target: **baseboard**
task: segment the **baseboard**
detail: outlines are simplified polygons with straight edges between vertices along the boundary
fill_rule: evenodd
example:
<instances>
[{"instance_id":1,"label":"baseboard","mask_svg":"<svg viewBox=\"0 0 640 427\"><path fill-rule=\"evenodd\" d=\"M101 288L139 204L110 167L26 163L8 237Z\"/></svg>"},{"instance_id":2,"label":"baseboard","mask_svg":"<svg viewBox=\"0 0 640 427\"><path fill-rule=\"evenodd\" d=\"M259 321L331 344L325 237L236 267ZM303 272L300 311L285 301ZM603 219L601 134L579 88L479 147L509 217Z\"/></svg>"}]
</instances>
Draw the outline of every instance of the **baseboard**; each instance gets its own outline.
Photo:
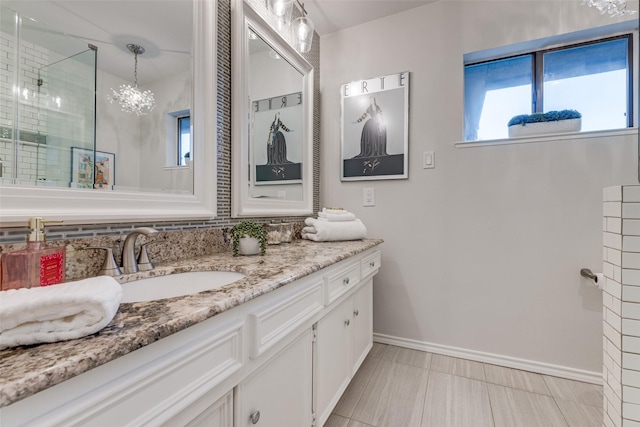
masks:
<instances>
[{"instance_id":1,"label":"baseboard","mask_svg":"<svg viewBox=\"0 0 640 427\"><path fill-rule=\"evenodd\" d=\"M603 381L601 372L595 372L582 370L523 359L455 347L381 334L374 333L373 338L374 342L392 345L444 355L512 368L553 376L601 385Z\"/></svg>"}]
</instances>

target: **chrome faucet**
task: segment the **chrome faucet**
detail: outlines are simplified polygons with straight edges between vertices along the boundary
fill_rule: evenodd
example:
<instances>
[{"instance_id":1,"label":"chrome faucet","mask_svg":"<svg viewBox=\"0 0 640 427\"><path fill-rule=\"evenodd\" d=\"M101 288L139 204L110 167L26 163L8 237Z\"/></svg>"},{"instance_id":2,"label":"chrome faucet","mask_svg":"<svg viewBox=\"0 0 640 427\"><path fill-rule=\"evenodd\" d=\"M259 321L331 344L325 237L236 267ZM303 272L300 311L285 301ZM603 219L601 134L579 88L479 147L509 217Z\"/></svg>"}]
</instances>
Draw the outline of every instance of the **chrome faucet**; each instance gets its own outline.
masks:
<instances>
[{"instance_id":1,"label":"chrome faucet","mask_svg":"<svg viewBox=\"0 0 640 427\"><path fill-rule=\"evenodd\" d=\"M154 237L158 235L158 231L150 227L140 227L132 230L127 236L124 242L122 254L122 261L123 273L125 274L138 272L139 268L136 260L135 249L135 243L138 235L142 234L148 237Z\"/></svg>"}]
</instances>

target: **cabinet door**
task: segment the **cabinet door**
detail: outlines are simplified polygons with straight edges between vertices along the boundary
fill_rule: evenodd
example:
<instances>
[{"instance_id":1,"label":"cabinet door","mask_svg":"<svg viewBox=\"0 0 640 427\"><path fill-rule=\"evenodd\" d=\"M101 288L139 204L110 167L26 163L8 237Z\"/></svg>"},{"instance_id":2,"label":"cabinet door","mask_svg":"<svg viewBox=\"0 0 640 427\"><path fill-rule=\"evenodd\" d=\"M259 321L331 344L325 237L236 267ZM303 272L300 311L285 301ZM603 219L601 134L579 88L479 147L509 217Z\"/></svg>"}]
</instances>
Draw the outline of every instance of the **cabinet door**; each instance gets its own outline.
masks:
<instances>
[{"instance_id":1,"label":"cabinet door","mask_svg":"<svg viewBox=\"0 0 640 427\"><path fill-rule=\"evenodd\" d=\"M168 426L184 425L186 427L233 427L233 391L229 391L228 393L207 407L198 414L189 416L188 414L197 410L197 406L198 402L185 410L180 414L168 422L163 425ZM184 419L187 416L192 419L186 423Z\"/></svg>"},{"instance_id":2,"label":"cabinet door","mask_svg":"<svg viewBox=\"0 0 640 427\"><path fill-rule=\"evenodd\" d=\"M312 333L310 328L279 353L274 356L267 364L259 368L256 373L241 383L236 387L235 402L236 402L235 427L249 427L256 425L260 427L312 426Z\"/></svg>"},{"instance_id":3,"label":"cabinet door","mask_svg":"<svg viewBox=\"0 0 640 427\"><path fill-rule=\"evenodd\" d=\"M317 337L316 341L315 364L315 409L318 420L318 425L323 425L348 384L351 377L351 370L350 349L353 324L352 313L352 297L349 297L318 322L316 331Z\"/></svg>"},{"instance_id":4,"label":"cabinet door","mask_svg":"<svg viewBox=\"0 0 640 427\"><path fill-rule=\"evenodd\" d=\"M372 286L373 282L370 278L353 296L353 340L352 363L352 375L356 372L366 357L372 346L373 325L372 306Z\"/></svg>"}]
</instances>

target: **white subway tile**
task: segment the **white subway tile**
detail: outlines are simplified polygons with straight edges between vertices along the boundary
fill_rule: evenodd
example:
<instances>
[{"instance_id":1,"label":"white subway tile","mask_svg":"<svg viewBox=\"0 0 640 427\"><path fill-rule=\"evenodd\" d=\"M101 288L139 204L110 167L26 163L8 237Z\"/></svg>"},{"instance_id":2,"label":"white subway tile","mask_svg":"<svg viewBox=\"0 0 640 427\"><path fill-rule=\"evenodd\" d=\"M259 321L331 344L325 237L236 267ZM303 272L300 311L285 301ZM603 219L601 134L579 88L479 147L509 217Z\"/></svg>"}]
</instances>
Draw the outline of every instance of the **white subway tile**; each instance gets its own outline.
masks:
<instances>
[{"instance_id":1,"label":"white subway tile","mask_svg":"<svg viewBox=\"0 0 640 427\"><path fill-rule=\"evenodd\" d=\"M622 216L622 203L620 202L604 202L603 205L603 216L606 217L614 217L621 218Z\"/></svg>"},{"instance_id":2,"label":"white subway tile","mask_svg":"<svg viewBox=\"0 0 640 427\"><path fill-rule=\"evenodd\" d=\"M640 404L640 388L633 387L627 386L623 386L623 402L628 403Z\"/></svg>"},{"instance_id":3,"label":"white subway tile","mask_svg":"<svg viewBox=\"0 0 640 427\"><path fill-rule=\"evenodd\" d=\"M626 385L640 387L640 371L636 371L628 369L625 367L622 371L622 379L621 384Z\"/></svg>"},{"instance_id":4,"label":"white subway tile","mask_svg":"<svg viewBox=\"0 0 640 427\"><path fill-rule=\"evenodd\" d=\"M610 415L605 411L604 413L604 417L603 426L606 427L622 427L618 424L615 424L612 420Z\"/></svg>"},{"instance_id":5,"label":"white subway tile","mask_svg":"<svg viewBox=\"0 0 640 427\"><path fill-rule=\"evenodd\" d=\"M640 427L640 423L639 421L627 419L623 419L623 427Z\"/></svg>"},{"instance_id":6,"label":"white subway tile","mask_svg":"<svg viewBox=\"0 0 640 427\"><path fill-rule=\"evenodd\" d=\"M637 336L640 337L640 321L636 320L628 319L622 319L622 334L625 335ZM616 325L611 325L614 327Z\"/></svg>"},{"instance_id":7,"label":"white subway tile","mask_svg":"<svg viewBox=\"0 0 640 427\"><path fill-rule=\"evenodd\" d=\"M605 294L608 296L607 301L607 305L602 304L609 310L619 316L620 316L627 317L623 315L622 307L622 303L621 299L615 297L615 296L609 294ZM603 295L605 295L604 292Z\"/></svg>"},{"instance_id":8,"label":"white subway tile","mask_svg":"<svg viewBox=\"0 0 640 427\"><path fill-rule=\"evenodd\" d=\"M614 266L614 272L613 279L617 282L622 283L622 268L619 266Z\"/></svg>"},{"instance_id":9,"label":"white subway tile","mask_svg":"<svg viewBox=\"0 0 640 427\"><path fill-rule=\"evenodd\" d=\"M622 279L621 284L627 285L640 286L640 270L626 268L622 268Z\"/></svg>"},{"instance_id":10,"label":"white subway tile","mask_svg":"<svg viewBox=\"0 0 640 427\"><path fill-rule=\"evenodd\" d=\"M628 219L623 219L622 222L622 231L624 235L636 235L640 236L640 220Z\"/></svg>"},{"instance_id":11,"label":"white subway tile","mask_svg":"<svg viewBox=\"0 0 640 427\"><path fill-rule=\"evenodd\" d=\"M610 324L614 328L619 331L624 332L621 328L622 328L622 321L623 319L620 314L615 313L611 310L603 307L604 318L606 322ZM640 323L639 325L639 331L640 329ZM631 319L634 320L636 319Z\"/></svg>"},{"instance_id":12,"label":"white subway tile","mask_svg":"<svg viewBox=\"0 0 640 427\"><path fill-rule=\"evenodd\" d=\"M622 247L623 251L628 252L640 252L640 236L623 236L622 239L623 245Z\"/></svg>"},{"instance_id":13,"label":"white subway tile","mask_svg":"<svg viewBox=\"0 0 640 427\"><path fill-rule=\"evenodd\" d=\"M606 256L605 260L613 264L614 265L623 267L622 266L622 251L610 248L605 248L606 250Z\"/></svg>"},{"instance_id":14,"label":"white subway tile","mask_svg":"<svg viewBox=\"0 0 640 427\"><path fill-rule=\"evenodd\" d=\"M622 366L623 362L623 352L614 345L608 340L606 340L604 350L611 358L613 361L614 365Z\"/></svg>"},{"instance_id":15,"label":"white subway tile","mask_svg":"<svg viewBox=\"0 0 640 427\"><path fill-rule=\"evenodd\" d=\"M614 280L605 277L604 280L604 285L603 290L611 295L616 298L621 299L622 299L622 285L618 282Z\"/></svg>"},{"instance_id":16,"label":"white subway tile","mask_svg":"<svg viewBox=\"0 0 640 427\"><path fill-rule=\"evenodd\" d=\"M622 336L622 348L623 352L630 353L640 354L640 338L636 337L626 336ZM637 386L640 387L640 384Z\"/></svg>"},{"instance_id":17,"label":"white subway tile","mask_svg":"<svg viewBox=\"0 0 640 427\"><path fill-rule=\"evenodd\" d=\"M603 268L602 272L604 276L615 280L614 277L614 265L605 261L603 263Z\"/></svg>"},{"instance_id":18,"label":"white subway tile","mask_svg":"<svg viewBox=\"0 0 640 427\"><path fill-rule=\"evenodd\" d=\"M603 245L606 247L621 250L623 249L622 244L622 235L608 232L603 232Z\"/></svg>"},{"instance_id":19,"label":"white subway tile","mask_svg":"<svg viewBox=\"0 0 640 427\"><path fill-rule=\"evenodd\" d=\"M627 319L631 319L640 320L640 304L631 302L623 302L622 305L622 317Z\"/></svg>"},{"instance_id":20,"label":"white subway tile","mask_svg":"<svg viewBox=\"0 0 640 427\"><path fill-rule=\"evenodd\" d=\"M623 285L622 290L622 300L624 301L640 303L640 286L633 286ZM613 298L613 296L610 297Z\"/></svg>"},{"instance_id":21,"label":"white subway tile","mask_svg":"<svg viewBox=\"0 0 640 427\"><path fill-rule=\"evenodd\" d=\"M607 322L603 322L603 333L607 341L608 341L617 348L621 350L626 351L623 346L624 344L624 339L619 331L616 330L610 325ZM605 343L605 347L604 345L603 348L607 348L608 343Z\"/></svg>"},{"instance_id":22,"label":"white subway tile","mask_svg":"<svg viewBox=\"0 0 640 427\"><path fill-rule=\"evenodd\" d=\"M640 253L630 252L622 252L621 263L621 267L625 268L636 269L640 269Z\"/></svg>"},{"instance_id":23,"label":"white subway tile","mask_svg":"<svg viewBox=\"0 0 640 427\"><path fill-rule=\"evenodd\" d=\"M603 199L605 202L622 201L623 199L623 190L622 186L615 186L607 187L603 189Z\"/></svg>"},{"instance_id":24,"label":"white subway tile","mask_svg":"<svg viewBox=\"0 0 640 427\"><path fill-rule=\"evenodd\" d=\"M622 218L640 219L640 203L629 203L623 202L622 205ZM615 215L611 215L609 216L613 216ZM614 203L616 202L611 202Z\"/></svg>"},{"instance_id":25,"label":"white subway tile","mask_svg":"<svg viewBox=\"0 0 640 427\"><path fill-rule=\"evenodd\" d=\"M622 233L622 219L620 218L605 217L604 219L606 223L606 226L605 231L620 234Z\"/></svg>"},{"instance_id":26,"label":"white subway tile","mask_svg":"<svg viewBox=\"0 0 640 427\"><path fill-rule=\"evenodd\" d=\"M622 202L640 202L640 185L635 185L631 186L622 186Z\"/></svg>"},{"instance_id":27,"label":"white subway tile","mask_svg":"<svg viewBox=\"0 0 640 427\"><path fill-rule=\"evenodd\" d=\"M622 407L622 415L624 419L640 420L640 405L636 404L623 402Z\"/></svg>"}]
</instances>

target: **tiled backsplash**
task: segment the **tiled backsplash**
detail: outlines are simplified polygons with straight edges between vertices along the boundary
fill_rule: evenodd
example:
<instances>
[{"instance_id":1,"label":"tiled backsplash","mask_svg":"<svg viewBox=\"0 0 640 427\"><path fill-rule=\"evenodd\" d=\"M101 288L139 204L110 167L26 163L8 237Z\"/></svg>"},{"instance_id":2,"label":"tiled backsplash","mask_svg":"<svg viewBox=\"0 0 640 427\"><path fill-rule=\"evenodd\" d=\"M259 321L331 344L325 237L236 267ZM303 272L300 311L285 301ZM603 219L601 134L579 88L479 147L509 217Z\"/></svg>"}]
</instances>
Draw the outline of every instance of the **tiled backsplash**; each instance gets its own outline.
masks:
<instances>
[{"instance_id":1,"label":"tiled backsplash","mask_svg":"<svg viewBox=\"0 0 640 427\"><path fill-rule=\"evenodd\" d=\"M604 426L611 427L640 426L640 185L611 187L604 190L603 253L603 273L605 277L603 288L603 372L604 394Z\"/></svg>"}]
</instances>

